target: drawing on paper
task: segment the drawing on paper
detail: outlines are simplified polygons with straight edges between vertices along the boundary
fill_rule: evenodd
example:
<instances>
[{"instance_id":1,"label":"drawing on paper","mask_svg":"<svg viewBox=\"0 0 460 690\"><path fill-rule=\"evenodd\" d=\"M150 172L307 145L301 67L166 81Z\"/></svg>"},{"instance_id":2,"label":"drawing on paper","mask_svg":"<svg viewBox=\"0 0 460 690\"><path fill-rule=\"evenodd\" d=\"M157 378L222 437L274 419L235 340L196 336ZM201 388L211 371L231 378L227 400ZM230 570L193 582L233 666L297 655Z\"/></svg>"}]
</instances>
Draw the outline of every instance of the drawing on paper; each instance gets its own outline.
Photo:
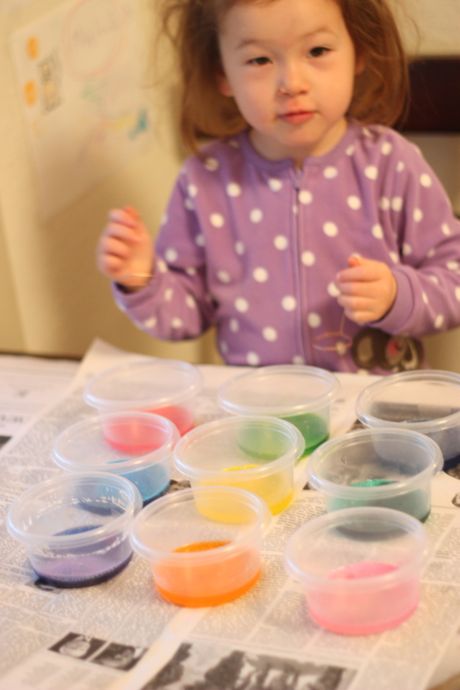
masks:
<instances>
[{"instance_id":1,"label":"drawing on paper","mask_svg":"<svg viewBox=\"0 0 460 690\"><path fill-rule=\"evenodd\" d=\"M68 0L54 10L12 35L12 47L31 147L37 175L41 206L45 216L53 215L93 187L117 166L122 166L144 146L150 133L150 116L148 98L144 85L144 36L139 19L139 0Z\"/></svg>"}]
</instances>

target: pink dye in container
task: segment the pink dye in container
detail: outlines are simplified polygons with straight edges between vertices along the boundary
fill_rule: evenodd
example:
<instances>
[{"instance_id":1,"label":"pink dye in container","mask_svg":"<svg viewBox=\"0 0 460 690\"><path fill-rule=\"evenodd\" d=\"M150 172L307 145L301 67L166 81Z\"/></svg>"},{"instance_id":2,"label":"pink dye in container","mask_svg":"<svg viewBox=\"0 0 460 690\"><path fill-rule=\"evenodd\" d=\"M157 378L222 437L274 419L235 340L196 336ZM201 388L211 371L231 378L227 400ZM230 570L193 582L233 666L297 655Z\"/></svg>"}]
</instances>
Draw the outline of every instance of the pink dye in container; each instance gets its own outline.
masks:
<instances>
[{"instance_id":1,"label":"pink dye in container","mask_svg":"<svg viewBox=\"0 0 460 690\"><path fill-rule=\"evenodd\" d=\"M364 635L377 633L396 627L413 614L419 602L421 569L427 553L427 542L424 527L418 520L402 512L386 508L348 508L313 519L303 524L289 539L285 553L285 563L288 573L303 584L309 612L314 621L327 630L343 635Z\"/></svg>"},{"instance_id":2,"label":"pink dye in container","mask_svg":"<svg viewBox=\"0 0 460 690\"><path fill-rule=\"evenodd\" d=\"M174 423L182 436L195 425L196 399L202 388L201 375L197 368L190 364L182 361L157 358L146 358L127 362L105 370L91 378L86 386L84 393L85 402L102 413L129 411L134 410L153 413L167 418ZM108 441L113 444L117 442L113 435L108 434Z\"/></svg>"}]
</instances>

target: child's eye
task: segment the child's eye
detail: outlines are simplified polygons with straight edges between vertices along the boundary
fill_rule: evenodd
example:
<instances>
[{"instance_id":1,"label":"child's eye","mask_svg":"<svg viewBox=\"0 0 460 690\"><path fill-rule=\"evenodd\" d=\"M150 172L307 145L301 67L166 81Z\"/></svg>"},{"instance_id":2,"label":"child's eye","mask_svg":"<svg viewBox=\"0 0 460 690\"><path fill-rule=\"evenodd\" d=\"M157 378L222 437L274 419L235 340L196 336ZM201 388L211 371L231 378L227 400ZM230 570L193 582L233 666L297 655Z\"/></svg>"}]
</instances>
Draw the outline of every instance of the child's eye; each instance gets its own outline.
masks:
<instances>
[{"instance_id":1,"label":"child's eye","mask_svg":"<svg viewBox=\"0 0 460 690\"><path fill-rule=\"evenodd\" d=\"M324 55L329 52L329 49L323 46L316 46L309 51L310 56L316 58L316 57L320 57Z\"/></svg>"},{"instance_id":2,"label":"child's eye","mask_svg":"<svg viewBox=\"0 0 460 690\"><path fill-rule=\"evenodd\" d=\"M248 64L261 66L269 63L269 58L262 56L261 57L257 57L252 59L248 61Z\"/></svg>"}]
</instances>

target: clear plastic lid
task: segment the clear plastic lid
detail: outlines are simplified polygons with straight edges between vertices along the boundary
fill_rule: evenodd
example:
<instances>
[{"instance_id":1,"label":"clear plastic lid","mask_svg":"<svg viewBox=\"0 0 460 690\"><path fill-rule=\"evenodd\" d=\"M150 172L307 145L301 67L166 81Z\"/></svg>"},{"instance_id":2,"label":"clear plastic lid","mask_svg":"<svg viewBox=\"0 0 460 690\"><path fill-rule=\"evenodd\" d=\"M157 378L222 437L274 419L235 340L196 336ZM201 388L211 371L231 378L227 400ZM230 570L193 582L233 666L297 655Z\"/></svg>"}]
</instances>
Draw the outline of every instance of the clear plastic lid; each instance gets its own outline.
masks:
<instances>
[{"instance_id":1,"label":"clear plastic lid","mask_svg":"<svg viewBox=\"0 0 460 690\"><path fill-rule=\"evenodd\" d=\"M356 413L359 420L368 427L387 426L396 426L410 428L425 433L432 433L460 425L460 374L439 370L418 370L411 372L404 372L388 376L370 385L361 392L356 401Z\"/></svg>"},{"instance_id":2,"label":"clear plastic lid","mask_svg":"<svg viewBox=\"0 0 460 690\"><path fill-rule=\"evenodd\" d=\"M85 546L101 540L127 531L132 520L142 507L142 499L137 487L126 478L105 472L91 472L89 473L61 474L30 488L16 498L10 507L7 518L7 528L11 536L22 542L31 549L35 547L66 550Z\"/></svg>"},{"instance_id":3,"label":"clear plastic lid","mask_svg":"<svg viewBox=\"0 0 460 690\"><path fill-rule=\"evenodd\" d=\"M321 368L299 365L273 365L259 368L255 370L238 375L221 386L218 391L218 402L220 407L230 413L243 415L256 414L282 416L291 415L304 412L314 412L331 403L340 386L337 376Z\"/></svg>"},{"instance_id":4,"label":"clear plastic lid","mask_svg":"<svg viewBox=\"0 0 460 690\"><path fill-rule=\"evenodd\" d=\"M210 486L187 489L161 497L142 509L133 522L131 529L131 542L135 551L148 560L154 560L167 555L169 560L186 561L220 560L237 547L255 542L270 523L271 517L265 502L253 493L239 488ZM212 540L218 537L223 544L207 550L176 551L184 544Z\"/></svg>"},{"instance_id":5,"label":"clear plastic lid","mask_svg":"<svg viewBox=\"0 0 460 690\"><path fill-rule=\"evenodd\" d=\"M417 431L405 429L379 428L360 430L329 440L317 449L309 459L307 466L308 480L313 487L330 495L351 500L375 500L406 493L416 483L430 478L442 469L443 459L441 451L437 443L427 436Z\"/></svg>"},{"instance_id":6,"label":"clear plastic lid","mask_svg":"<svg viewBox=\"0 0 460 690\"><path fill-rule=\"evenodd\" d=\"M285 565L289 574L306 585L318 585L330 591L340 588L351 591L366 588L373 589L388 586L396 581L404 580L415 569L419 569L427 554L427 537L423 525L415 518L400 511L381 507L348 508L314 518L306 522L293 533L287 543L285 551ZM390 572L375 575L335 579L329 575L344 567L359 563L372 561L392 563L395 567Z\"/></svg>"},{"instance_id":7,"label":"clear plastic lid","mask_svg":"<svg viewBox=\"0 0 460 690\"><path fill-rule=\"evenodd\" d=\"M189 401L202 390L201 374L198 369L192 365L183 361L157 358L126 363L107 369L90 379L85 388L84 395L85 402L91 406L104 411L113 411L123 409L152 409L170 405L180 404Z\"/></svg>"},{"instance_id":8,"label":"clear plastic lid","mask_svg":"<svg viewBox=\"0 0 460 690\"><path fill-rule=\"evenodd\" d=\"M165 461L171 454L179 434L174 424L164 417L150 413L134 411L116 413L107 413L83 419L67 428L57 436L53 445L53 457L57 465L63 469L70 471L96 470L122 473Z\"/></svg>"},{"instance_id":9,"label":"clear plastic lid","mask_svg":"<svg viewBox=\"0 0 460 690\"><path fill-rule=\"evenodd\" d=\"M305 445L303 437L297 428L289 422L275 417L266 416L231 416L205 423L184 435L176 445L173 452L174 462L179 472L191 479L213 478L220 473L231 470L233 478L265 476L285 467L292 467L303 452Z\"/></svg>"}]
</instances>

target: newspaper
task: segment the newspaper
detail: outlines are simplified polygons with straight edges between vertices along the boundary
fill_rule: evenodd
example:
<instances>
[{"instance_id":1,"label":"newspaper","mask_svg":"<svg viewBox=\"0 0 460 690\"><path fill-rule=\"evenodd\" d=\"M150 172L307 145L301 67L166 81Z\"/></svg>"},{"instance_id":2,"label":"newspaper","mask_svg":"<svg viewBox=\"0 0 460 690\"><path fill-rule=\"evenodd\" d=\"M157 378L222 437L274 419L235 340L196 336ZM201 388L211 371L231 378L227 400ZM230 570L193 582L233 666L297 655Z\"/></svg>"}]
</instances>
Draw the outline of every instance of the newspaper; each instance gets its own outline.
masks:
<instances>
[{"instance_id":1,"label":"newspaper","mask_svg":"<svg viewBox=\"0 0 460 690\"><path fill-rule=\"evenodd\" d=\"M39 581L29 566L23 548L5 533L5 516L11 500L29 486L62 471L52 461L52 441L63 428L94 412L83 403L82 390L86 379L98 371L133 356L96 341L82 363L69 390L28 422L0 453L2 475L0 552L0 597L2 616L0 631L0 690L153 690L161 687L170 690L379 690L425 690L442 663L447 668L460 623L460 511L453 502L460 490L459 480L442 473L434 480L432 513L425 524L432 549L424 572L421 602L415 614L398 628L379 635L352 637L335 635L318 627L309 618L302 589L286 575L282 562L285 540L302 522L324 512L323 501L315 491L304 489L290 508L272 520L264 541L262 577L250 592L233 602L215 608L181 609L165 602L156 594L148 564L135 555L125 570L111 580L97 586L72 589L53 588ZM354 422L354 399L370 378L353 375L338 375L343 389L332 410L332 435L345 432ZM217 387L236 372L229 367L203 366L204 390L197 407L200 422L220 416L215 397ZM180 476L174 476L175 488L180 485Z\"/></svg>"},{"instance_id":2,"label":"newspaper","mask_svg":"<svg viewBox=\"0 0 460 690\"><path fill-rule=\"evenodd\" d=\"M24 424L37 412L64 392L71 381L78 368L78 362L65 359L48 359L25 356L1 355L0 360L0 447L10 440L13 436L20 432Z\"/></svg>"}]
</instances>

